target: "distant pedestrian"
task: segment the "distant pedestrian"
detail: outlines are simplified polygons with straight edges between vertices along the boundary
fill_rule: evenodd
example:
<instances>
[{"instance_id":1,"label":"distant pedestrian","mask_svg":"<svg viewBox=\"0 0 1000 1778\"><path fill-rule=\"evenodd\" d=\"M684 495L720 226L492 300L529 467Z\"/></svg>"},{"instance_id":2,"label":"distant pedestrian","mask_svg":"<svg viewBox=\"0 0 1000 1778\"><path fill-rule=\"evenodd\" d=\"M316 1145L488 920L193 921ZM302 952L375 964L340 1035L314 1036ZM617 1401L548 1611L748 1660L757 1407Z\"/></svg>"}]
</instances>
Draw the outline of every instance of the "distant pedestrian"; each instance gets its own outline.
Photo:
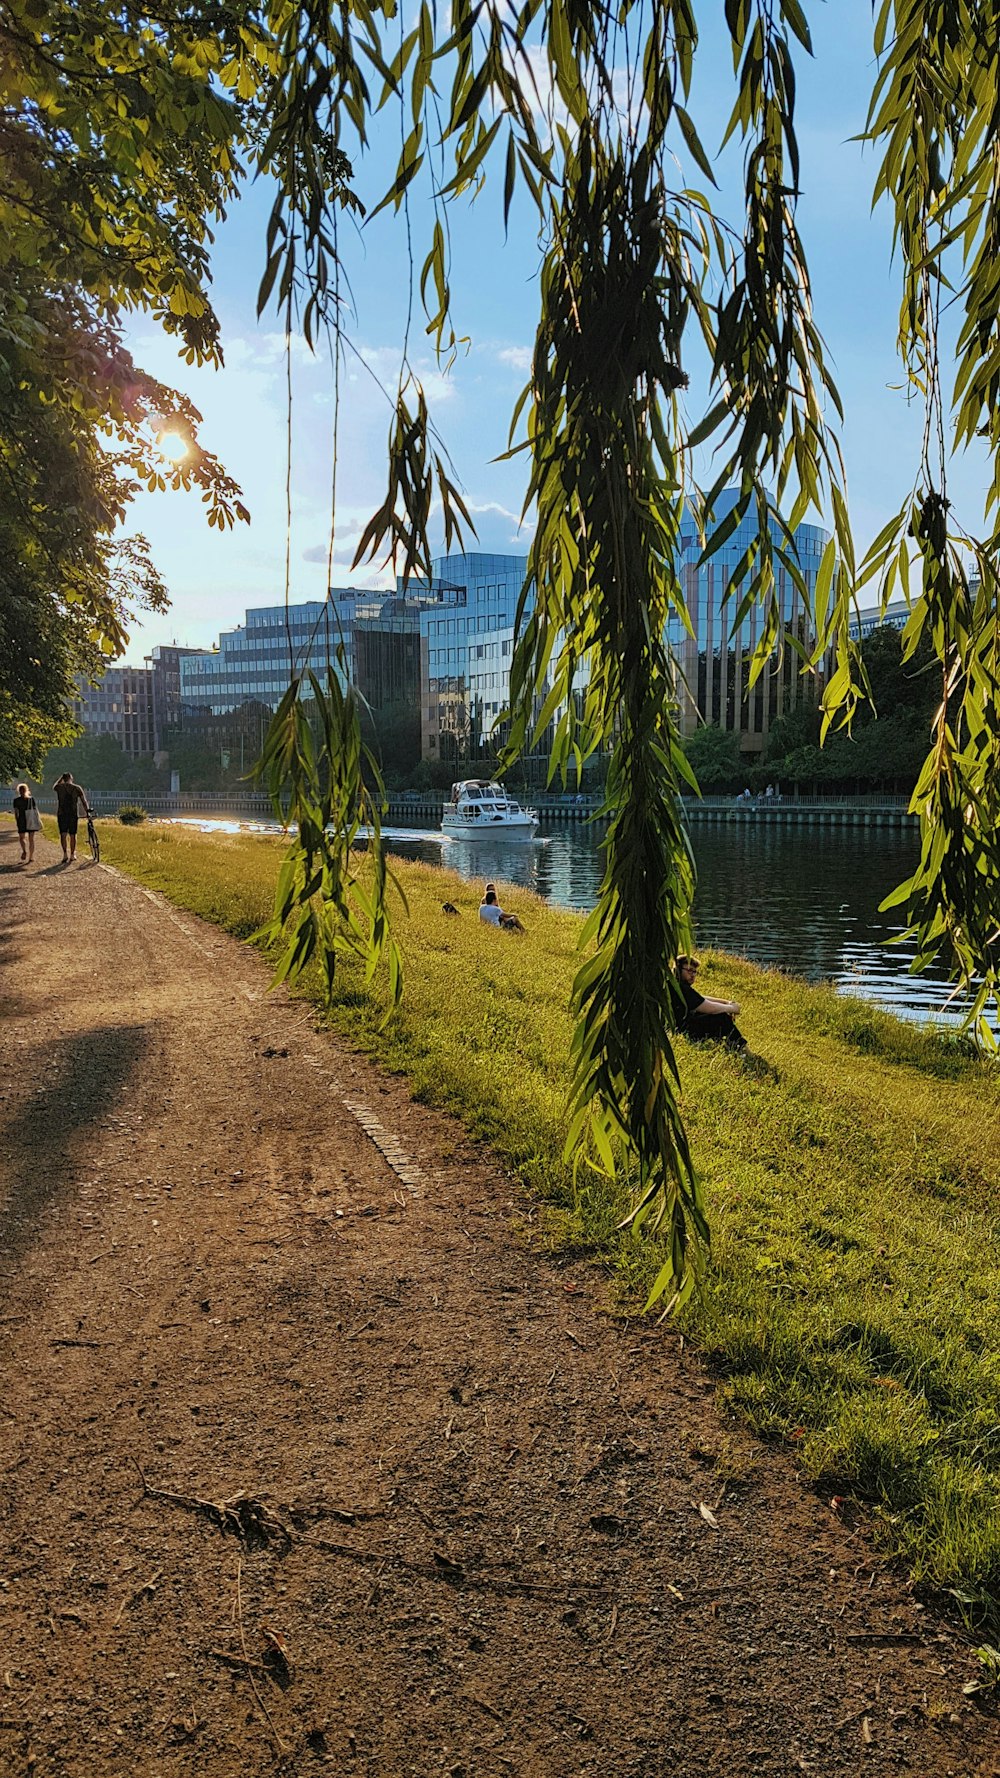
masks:
<instances>
[{"instance_id":1,"label":"distant pedestrian","mask_svg":"<svg viewBox=\"0 0 1000 1778\"><path fill-rule=\"evenodd\" d=\"M63 854L63 862L72 862L76 855L77 835L80 807L89 818L91 812L84 790L74 781L70 772L65 772L56 782L53 787L57 800L57 823Z\"/></svg>"},{"instance_id":2,"label":"distant pedestrian","mask_svg":"<svg viewBox=\"0 0 1000 1778\"><path fill-rule=\"evenodd\" d=\"M13 800L13 808L20 847L21 862L31 864L34 859L35 834L41 830L41 822L35 801L26 783L20 783L17 787L17 793Z\"/></svg>"}]
</instances>

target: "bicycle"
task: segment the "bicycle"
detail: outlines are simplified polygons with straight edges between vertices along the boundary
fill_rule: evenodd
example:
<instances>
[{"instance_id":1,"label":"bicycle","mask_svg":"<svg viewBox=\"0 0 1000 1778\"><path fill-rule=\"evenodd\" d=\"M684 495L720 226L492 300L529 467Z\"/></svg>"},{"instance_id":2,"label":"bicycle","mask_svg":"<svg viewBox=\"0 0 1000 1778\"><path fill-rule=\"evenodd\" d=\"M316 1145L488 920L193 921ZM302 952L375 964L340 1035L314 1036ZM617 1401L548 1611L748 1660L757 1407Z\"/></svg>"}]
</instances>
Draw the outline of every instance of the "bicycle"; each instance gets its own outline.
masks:
<instances>
[{"instance_id":1,"label":"bicycle","mask_svg":"<svg viewBox=\"0 0 1000 1778\"><path fill-rule=\"evenodd\" d=\"M87 821L87 842L92 857L95 862L100 862L100 845L99 838L92 815L88 812Z\"/></svg>"}]
</instances>

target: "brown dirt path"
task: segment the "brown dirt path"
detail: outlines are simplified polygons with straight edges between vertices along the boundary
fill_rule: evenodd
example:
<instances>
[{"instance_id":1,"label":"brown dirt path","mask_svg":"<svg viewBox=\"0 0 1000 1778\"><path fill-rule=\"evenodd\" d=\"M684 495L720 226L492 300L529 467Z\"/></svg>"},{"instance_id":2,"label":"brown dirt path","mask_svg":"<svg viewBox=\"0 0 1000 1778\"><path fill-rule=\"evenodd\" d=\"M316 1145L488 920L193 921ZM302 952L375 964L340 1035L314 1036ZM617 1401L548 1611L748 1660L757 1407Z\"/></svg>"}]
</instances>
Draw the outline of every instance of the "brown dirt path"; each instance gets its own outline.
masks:
<instances>
[{"instance_id":1,"label":"brown dirt path","mask_svg":"<svg viewBox=\"0 0 1000 1778\"><path fill-rule=\"evenodd\" d=\"M670 1332L613 1321L594 1275L525 1250L511 1233L518 1192L461 1131L313 1029L304 1008L266 994L267 969L247 950L89 861L64 870L47 841L32 872L18 871L12 829L0 823L4 1006L0 1116L0 1772L20 1778L253 1778L276 1771L378 1778L635 1778L900 1772L969 1778L1000 1772L996 1725L962 1699L970 1652L875 1561L869 1545L796 1482L791 1462L719 1427L709 1383ZM751 1473L725 1487L710 1457L724 1442L727 1467ZM232 1502L229 1530L197 1502Z\"/></svg>"}]
</instances>

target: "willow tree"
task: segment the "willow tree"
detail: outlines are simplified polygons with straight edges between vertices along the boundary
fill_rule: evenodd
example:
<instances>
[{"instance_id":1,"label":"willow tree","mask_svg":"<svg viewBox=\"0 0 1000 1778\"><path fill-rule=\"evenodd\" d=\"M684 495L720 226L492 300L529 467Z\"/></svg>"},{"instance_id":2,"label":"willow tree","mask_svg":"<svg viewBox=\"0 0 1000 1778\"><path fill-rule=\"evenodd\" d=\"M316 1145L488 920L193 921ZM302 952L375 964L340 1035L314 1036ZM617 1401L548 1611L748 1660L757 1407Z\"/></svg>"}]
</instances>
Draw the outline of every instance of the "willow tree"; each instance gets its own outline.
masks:
<instances>
[{"instance_id":1,"label":"willow tree","mask_svg":"<svg viewBox=\"0 0 1000 1778\"><path fill-rule=\"evenodd\" d=\"M902 889L922 965L934 961L974 992L977 1029L997 987L1000 868L997 821L1000 673L996 531L1000 476L1000 0L881 0L873 23L877 72L866 133L880 160L874 195L892 203L902 287L898 344L909 386L927 415L911 498L856 565L836 428L842 414L813 313L798 207L795 59L812 53L805 0L724 0L735 82L726 139L743 143L744 199L738 215L722 218L712 204L713 158L687 108L706 5L684 0L625 0L609 9L588 0L455 0L443 17L426 2L401 12L364 1L283 3L269 14L276 72L262 157L277 181L265 284L307 327L343 334L339 215L354 160L380 131L400 133L396 174L384 197L415 231L414 192L430 196L431 231L418 256L427 328L444 360L457 346L450 294L450 206L496 183L505 219L526 193L545 249L531 376L513 418L511 448L527 455L526 506L538 516L512 673L509 760L554 721L553 772L568 772L597 747L610 752L605 873L576 974L570 1149L608 1170L624 1161L637 1185L634 1216L669 1233L669 1257L653 1293L675 1300L689 1290L708 1231L676 1097L674 957L688 942L693 873L680 799L688 775L677 735L678 672L665 640L671 618L690 628L679 571L679 526L686 506L698 514L709 556L749 513L757 534L728 583L733 625L758 608L755 677L781 647L798 651L804 671L831 659L823 726L848 724L867 686L847 629L855 588L873 582L885 604L900 581L912 605L903 652L931 643L941 694L913 804L921 820L921 864ZM347 851L321 834L321 764L295 741L302 687L294 681L262 762L274 792L306 812L306 844L288 860L277 926L293 922L289 964L321 949L331 976L350 903ZM403 346L387 495L358 556L390 549L405 575L429 571L428 514L437 488L449 531L464 517L430 435L418 379ZM984 438L994 467L981 537L961 527L948 505L948 457ZM809 514L833 527L812 597L795 555L794 531ZM791 577L810 616L811 647L782 629L775 584L779 568ZM941 312L946 301L963 312L954 381L942 365ZM708 411L691 422L683 396L692 366L708 360ZM337 677L330 675L338 747L357 719ZM724 486L739 490L731 517L711 530L713 500ZM316 887L334 879L341 899L333 921L316 908ZM384 948L384 865L379 863L373 921ZM696 447L712 453L712 485L694 484ZM356 809L360 780L350 774L337 796Z\"/></svg>"}]
</instances>

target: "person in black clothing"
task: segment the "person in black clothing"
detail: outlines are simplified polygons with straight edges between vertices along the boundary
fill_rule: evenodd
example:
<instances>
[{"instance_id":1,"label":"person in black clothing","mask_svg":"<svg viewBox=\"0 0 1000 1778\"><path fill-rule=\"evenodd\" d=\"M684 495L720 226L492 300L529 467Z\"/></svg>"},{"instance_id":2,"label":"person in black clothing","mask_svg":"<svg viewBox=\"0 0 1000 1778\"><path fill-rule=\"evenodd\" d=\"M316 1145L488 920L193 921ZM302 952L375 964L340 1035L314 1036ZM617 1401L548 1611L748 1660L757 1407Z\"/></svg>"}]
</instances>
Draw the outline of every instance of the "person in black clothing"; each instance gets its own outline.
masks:
<instances>
[{"instance_id":1,"label":"person in black clothing","mask_svg":"<svg viewBox=\"0 0 1000 1778\"><path fill-rule=\"evenodd\" d=\"M65 772L56 782L53 787L57 800L57 822L64 863L72 862L76 854L79 813L81 805L87 817L91 813L84 790L75 783L70 772Z\"/></svg>"},{"instance_id":2,"label":"person in black clothing","mask_svg":"<svg viewBox=\"0 0 1000 1778\"><path fill-rule=\"evenodd\" d=\"M35 833L39 831L40 825L35 801L26 782L17 785L17 794L13 800L13 808L20 847L21 862L30 864L34 858Z\"/></svg>"},{"instance_id":3,"label":"person in black clothing","mask_svg":"<svg viewBox=\"0 0 1000 1778\"><path fill-rule=\"evenodd\" d=\"M716 1041L724 1043L730 1049L742 1052L747 1049L747 1042L734 1022L741 1009L738 1003L704 997L696 990L695 979L700 966L696 958L682 956L677 959L677 977L684 1003L684 1013L677 1027L693 1042Z\"/></svg>"}]
</instances>

